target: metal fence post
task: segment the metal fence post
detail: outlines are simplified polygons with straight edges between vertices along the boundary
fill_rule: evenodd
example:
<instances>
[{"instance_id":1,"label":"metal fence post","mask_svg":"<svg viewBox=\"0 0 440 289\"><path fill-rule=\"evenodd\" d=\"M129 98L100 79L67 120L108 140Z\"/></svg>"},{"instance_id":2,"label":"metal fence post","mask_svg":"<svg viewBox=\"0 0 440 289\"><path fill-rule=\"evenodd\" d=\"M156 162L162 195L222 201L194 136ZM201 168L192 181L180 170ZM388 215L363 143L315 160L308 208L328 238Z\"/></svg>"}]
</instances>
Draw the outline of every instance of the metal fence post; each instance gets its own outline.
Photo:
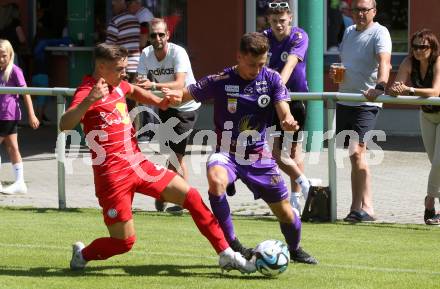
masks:
<instances>
[{"instance_id":1,"label":"metal fence post","mask_svg":"<svg viewBox=\"0 0 440 289\"><path fill-rule=\"evenodd\" d=\"M328 147L328 165L329 185L331 193L331 208L330 212L331 222L335 222L337 219L337 176L336 153L336 103L334 97L329 97L327 100L327 113Z\"/></svg>"},{"instance_id":2,"label":"metal fence post","mask_svg":"<svg viewBox=\"0 0 440 289\"><path fill-rule=\"evenodd\" d=\"M66 139L63 132L61 132L59 125L62 116L65 110L65 98L62 94L57 94L57 128L58 134L62 134L64 136L57 138L60 140L57 144L57 160L58 182L58 197L59 209L66 209L66 204L65 183L65 169L63 161L65 157L65 153Z\"/></svg>"}]
</instances>

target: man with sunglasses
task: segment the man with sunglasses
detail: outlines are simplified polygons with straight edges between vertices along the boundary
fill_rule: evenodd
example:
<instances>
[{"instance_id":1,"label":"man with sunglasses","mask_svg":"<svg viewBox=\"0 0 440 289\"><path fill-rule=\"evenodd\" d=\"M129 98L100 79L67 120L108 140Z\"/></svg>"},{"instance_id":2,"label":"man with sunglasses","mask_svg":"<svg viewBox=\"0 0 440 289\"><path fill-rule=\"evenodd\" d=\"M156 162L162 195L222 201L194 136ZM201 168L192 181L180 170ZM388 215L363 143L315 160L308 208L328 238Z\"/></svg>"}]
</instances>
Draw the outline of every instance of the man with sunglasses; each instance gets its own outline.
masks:
<instances>
[{"instance_id":1,"label":"man with sunglasses","mask_svg":"<svg viewBox=\"0 0 440 289\"><path fill-rule=\"evenodd\" d=\"M306 77L306 61L308 45L308 35L303 29L291 26L292 18L292 14L288 3L281 1L275 1L268 4L267 15L270 28L263 32L268 38L270 47L269 52L268 66L280 73L282 80L290 92L308 92L308 85ZM272 125L275 125L276 129L274 136L273 153L278 165L284 172L290 176L291 182L291 193L290 202L294 208L301 212L301 207L299 201L302 192L306 200L310 187L309 181L304 174L304 165L302 153L302 146L303 136L302 132L294 132L293 138L289 142L290 148L286 155L285 148L283 148L284 133L280 126L279 119L275 113ZM306 117L306 111L303 101L290 101L289 105L291 113L298 122L300 127L300 131L303 129Z\"/></svg>"},{"instance_id":2,"label":"man with sunglasses","mask_svg":"<svg viewBox=\"0 0 440 289\"><path fill-rule=\"evenodd\" d=\"M384 93L389 77L391 66L390 62L392 46L391 38L387 28L373 21L376 14L376 0L353 0L352 5L352 15L355 24L345 30L340 49L340 56L345 69L344 80L339 86L339 92L350 93L363 93L369 102L338 102L337 109L337 127L338 137L344 140L346 136L350 136L349 152L352 169L351 176L352 201L349 214L343 220L353 222L374 221L373 196L371 186L371 176L366 157L366 149L369 131L374 129L382 104L373 102L378 96ZM335 70L330 68L330 78L334 78Z\"/></svg>"},{"instance_id":3,"label":"man with sunglasses","mask_svg":"<svg viewBox=\"0 0 440 289\"><path fill-rule=\"evenodd\" d=\"M169 33L166 22L160 18L154 18L150 23L150 41L151 45L145 48L142 52L137 70L138 74L144 74L149 75L151 79L142 80L137 84L145 89L160 90L163 88L176 89L181 89L195 82L189 58L184 48L168 41L169 39ZM162 139L161 143L169 146L170 150L162 146L161 148L163 152L167 152L175 155L169 157L169 168L178 173L186 180L188 180L188 174L184 159L188 137L193 128L198 116L199 103L192 101L176 107L170 108L164 111L159 111L159 115L161 123L166 123L169 119L176 118L178 122L173 129L177 135L187 135L181 140L174 142L170 139ZM168 212L178 214L182 213L182 207L175 206L167 209ZM166 205L158 199L155 204L158 211L163 211ZM167 137L165 132L158 137ZM148 113L144 111L144 115Z\"/></svg>"}]
</instances>

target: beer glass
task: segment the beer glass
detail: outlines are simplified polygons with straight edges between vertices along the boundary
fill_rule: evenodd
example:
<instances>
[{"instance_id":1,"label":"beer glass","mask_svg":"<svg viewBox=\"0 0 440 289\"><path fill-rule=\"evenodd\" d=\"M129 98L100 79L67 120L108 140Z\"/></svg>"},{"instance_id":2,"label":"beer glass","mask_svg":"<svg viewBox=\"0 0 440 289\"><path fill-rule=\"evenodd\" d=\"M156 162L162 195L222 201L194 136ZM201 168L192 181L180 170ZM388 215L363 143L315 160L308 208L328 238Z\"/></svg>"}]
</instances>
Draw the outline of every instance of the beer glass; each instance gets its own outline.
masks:
<instances>
[{"instance_id":1,"label":"beer glass","mask_svg":"<svg viewBox=\"0 0 440 289\"><path fill-rule=\"evenodd\" d=\"M331 66L331 68L335 70L334 81L334 83L341 83L344 81L345 69L344 65L341 63L332 63Z\"/></svg>"}]
</instances>

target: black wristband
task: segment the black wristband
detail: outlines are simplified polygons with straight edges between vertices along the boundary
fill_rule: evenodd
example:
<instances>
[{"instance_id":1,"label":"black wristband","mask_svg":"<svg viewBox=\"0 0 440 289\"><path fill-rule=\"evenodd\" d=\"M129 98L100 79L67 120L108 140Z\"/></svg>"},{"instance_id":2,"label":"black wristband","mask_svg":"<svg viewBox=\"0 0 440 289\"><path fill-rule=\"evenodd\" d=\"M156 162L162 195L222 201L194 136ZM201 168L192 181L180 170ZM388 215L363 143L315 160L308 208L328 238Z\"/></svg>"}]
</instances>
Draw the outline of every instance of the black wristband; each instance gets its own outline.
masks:
<instances>
[{"instance_id":1,"label":"black wristband","mask_svg":"<svg viewBox=\"0 0 440 289\"><path fill-rule=\"evenodd\" d=\"M385 88L382 84L378 83L377 85L376 83L375 89L378 90L385 91Z\"/></svg>"}]
</instances>

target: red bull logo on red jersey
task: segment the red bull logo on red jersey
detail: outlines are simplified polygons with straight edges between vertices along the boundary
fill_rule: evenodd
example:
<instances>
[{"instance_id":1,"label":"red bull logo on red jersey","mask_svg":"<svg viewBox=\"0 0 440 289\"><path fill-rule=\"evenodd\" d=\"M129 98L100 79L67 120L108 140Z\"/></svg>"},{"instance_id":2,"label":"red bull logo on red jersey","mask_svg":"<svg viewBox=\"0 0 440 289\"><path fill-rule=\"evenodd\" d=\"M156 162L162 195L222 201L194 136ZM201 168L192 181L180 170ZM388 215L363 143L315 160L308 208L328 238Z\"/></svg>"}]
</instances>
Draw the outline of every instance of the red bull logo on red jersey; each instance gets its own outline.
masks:
<instances>
[{"instance_id":1,"label":"red bull logo on red jersey","mask_svg":"<svg viewBox=\"0 0 440 289\"><path fill-rule=\"evenodd\" d=\"M126 103L125 103L120 102L116 103L115 108L110 112L109 113L100 111L100 116L104 123L101 126L101 128L105 128L112 125L117 124L127 124L131 121L130 120L127 109Z\"/></svg>"}]
</instances>

